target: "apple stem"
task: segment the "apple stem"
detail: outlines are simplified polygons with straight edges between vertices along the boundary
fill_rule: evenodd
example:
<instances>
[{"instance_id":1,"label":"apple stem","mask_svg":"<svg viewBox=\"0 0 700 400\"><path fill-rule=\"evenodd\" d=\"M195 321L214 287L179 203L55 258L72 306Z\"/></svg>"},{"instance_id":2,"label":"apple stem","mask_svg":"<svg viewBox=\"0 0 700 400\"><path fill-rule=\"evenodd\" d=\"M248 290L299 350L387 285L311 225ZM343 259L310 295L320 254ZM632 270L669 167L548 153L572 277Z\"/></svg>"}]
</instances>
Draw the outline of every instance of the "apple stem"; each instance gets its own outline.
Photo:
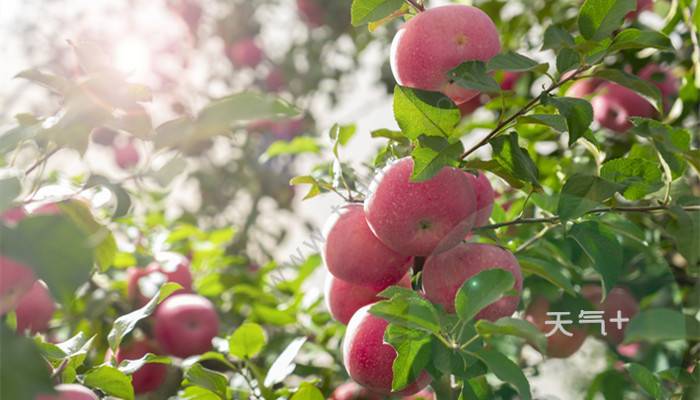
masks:
<instances>
[{"instance_id":1,"label":"apple stem","mask_svg":"<svg viewBox=\"0 0 700 400\"><path fill-rule=\"evenodd\" d=\"M413 274L414 276L421 272L425 263L426 257L419 256L415 256L413 262L412 268Z\"/></svg>"},{"instance_id":2,"label":"apple stem","mask_svg":"<svg viewBox=\"0 0 700 400\"><path fill-rule=\"evenodd\" d=\"M407 3L414 8L419 12L425 11L424 5L416 3L414 0L406 0L406 4Z\"/></svg>"}]
</instances>

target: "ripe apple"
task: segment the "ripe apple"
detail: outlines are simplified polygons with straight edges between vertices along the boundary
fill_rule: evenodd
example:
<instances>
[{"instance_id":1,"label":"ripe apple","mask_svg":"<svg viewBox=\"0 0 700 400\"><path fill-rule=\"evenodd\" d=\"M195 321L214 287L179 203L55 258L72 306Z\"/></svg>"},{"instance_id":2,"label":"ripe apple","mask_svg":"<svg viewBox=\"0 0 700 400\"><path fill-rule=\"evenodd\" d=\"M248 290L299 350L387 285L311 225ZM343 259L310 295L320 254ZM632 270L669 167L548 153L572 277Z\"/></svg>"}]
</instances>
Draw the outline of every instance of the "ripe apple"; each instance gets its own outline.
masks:
<instances>
[{"instance_id":1,"label":"ripe apple","mask_svg":"<svg viewBox=\"0 0 700 400\"><path fill-rule=\"evenodd\" d=\"M445 74L451 69L466 61L479 60L486 62L500 51L500 40L496 26L486 13L475 7L466 5L447 5L422 11L410 19L400 28L392 42L390 54L390 64L395 79L399 85L430 91L441 91L458 105L478 95L478 91L465 89L450 81Z\"/></svg>"},{"instance_id":2,"label":"ripe apple","mask_svg":"<svg viewBox=\"0 0 700 400\"><path fill-rule=\"evenodd\" d=\"M658 88L661 93L664 110L668 110L671 102L671 98L675 97L678 93L679 87L678 81L671 71L667 66L661 64L651 63L642 68L638 73L638 77L649 82Z\"/></svg>"},{"instance_id":3,"label":"ripe apple","mask_svg":"<svg viewBox=\"0 0 700 400\"><path fill-rule=\"evenodd\" d=\"M515 85L520 78L525 73L521 72L504 71L503 75L503 79L500 83L501 88L504 90L508 90L510 91L515 89Z\"/></svg>"},{"instance_id":4,"label":"ripe apple","mask_svg":"<svg viewBox=\"0 0 700 400\"><path fill-rule=\"evenodd\" d=\"M35 400L99 400L99 397L86 387L78 384L59 384L53 388L60 393L54 395L42 394L37 396Z\"/></svg>"},{"instance_id":5,"label":"ripe apple","mask_svg":"<svg viewBox=\"0 0 700 400\"><path fill-rule=\"evenodd\" d=\"M31 290L33 285L37 278L33 270L26 263L12 259L0 254L0 283L0 315L4 315L9 311L15 309L18 304L25 295Z\"/></svg>"},{"instance_id":6,"label":"ripe apple","mask_svg":"<svg viewBox=\"0 0 700 400\"><path fill-rule=\"evenodd\" d=\"M312 28L316 28L320 27L324 25L323 11L320 4L315 0L296 0L296 4L301 18L305 22Z\"/></svg>"},{"instance_id":7,"label":"ripe apple","mask_svg":"<svg viewBox=\"0 0 700 400\"><path fill-rule=\"evenodd\" d=\"M620 310L620 317L632 319L639 311L638 303L635 297L627 288L621 287L617 287L613 288L601 304L602 290L599 286L593 285L585 285L582 289L582 296L592 303L593 306L599 311L604 311L603 318L605 322L605 330L607 335L603 336L604 340L613 345L618 345L624 340L624 332L628 322L621 322L619 330L617 322L610 322L610 319L616 319Z\"/></svg>"},{"instance_id":8,"label":"ripe apple","mask_svg":"<svg viewBox=\"0 0 700 400\"><path fill-rule=\"evenodd\" d=\"M406 255L425 256L446 251L460 243L473 227L476 216L476 198L470 180L461 169L446 167L430 180L422 182L408 182L415 162L410 158L404 158L384 170L383 175L372 181L367 198L364 203L365 216L369 225L376 236L389 247L398 252Z\"/></svg>"},{"instance_id":9,"label":"ripe apple","mask_svg":"<svg viewBox=\"0 0 700 400\"><path fill-rule=\"evenodd\" d=\"M629 20L636 19L639 14L643 11L651 10L653 7L653 1L651 0L637 0L637 4L636 9L630 12L625 16L626 20Z\"/></svg>"},{"instance_id":10,"label":"ripe apple","mask_svg":"<svg viewBox=\"0 0 700 400\"><path fill-rule=\"evenodd\" d=\"M392 391L393 370L392 366L397 354L396 350L390 345L383 341L388 322L380 318L375 317L368 312L371 305L366 305L358 310L350 320L343 341L342 348L345 367L351 379L371 391L398 396L405 396L417 393L431 382L433 377L424 370L419 373L417 379L402 390L396 392Z\"/></svg>"},{"instance_id":11,"label":"ripe apple","mask_svg":"<svg viewBox=\"0 0 700 400\"><path fill-rule=\"evenodd\" d=\"M40 280L36 280L28 293L22 297L15 310L17 322L17 332L24 332L28 330L31 334L34 334L46 331L50 321L56 309L53 299L46 284Z\"/></svg>"},{"instance_id":12,"label":"ripe apple","mask_svg":"<svg viewBox=\"0 0 700 400\"><path fill-rule=\"evenodd\" d=\"M118 166L123 169L127 169L133 167L138 164L140 157L138 151L131 140L126 143L121 145L115 145L114 149L114 153L115 161Z\"/></svg>"},{"instance_id":13,"label":"ripe apple","mask_svg":"<svg viewBox=\"0 0 700 400\"><path fill-rule=\"evenodd\" d=\"M484 243L471 242L461 244L446 252L428 257L424 265L422 278L423 288L430 302L442 304L449 313L455 313L455 300L457 292L465 281L482 270L500 268L512 273L515 279L515 288L518 293L522 293L523 276L519 263L511 252L498 246ZM517 308L520 298L519 296L505 296L480 311L476 316L476 320L483 319L493 321L513 314Z\"/></svg>"},{"instance_id":14,"label":"ripe apple","mask_svg":"<svg viewBox=\"0 0 700 400\"><path fill-rule=\"evenodd\" d=\"M478 171L478 178L468 172L464 172L469 178L476 197L476 215L474 225L475 227L487 224L493 211L495 195L489 180L482 171Z\"/></svg>"},{"instance_id":15,"label":"ripe apple","mask_svg":"<svg viewBox=\"0 0 700 400\"><path fill-rule=\"evenodd\" d=\"M183 358L206 352L212 348L212 339L218 334L220 321L214 305L205 297L194 294L178 294L169 297L160 304L155 313L153 329L154 337L162 349L167 353Z\"/></svg>"},{"instance_id":16,"label":"ripe apple","mask_svg":"<svg viewBox=\"0 0 700 400\"><path fill-rule=\"evenodd\" d=\"M132 267L127 268L127 290L128 298L133 301L136 300L136 304L140 307L144 306L153 297L157 291L164 283L171 282L180 284L183 288L173 292L173 294L186 293L191 293L193 279L189 269L190 267L190 260L182 254L167 251L156 254L156 260L147 265L146 268Z\"/></svg>"},{"instance_id":17,"label":"ripe apple","mask_svg":"<svg viewBox=\"0 0 700 400\"><path fill-rule=\"evenodd\" d=\"M605 82L595 89L601 93L591 99L591 103L594 113L594 119L600 123L600 125L615 132L622 133L630 129L633 125L627 118L632 116L652 118L657 112L652 105L638 94L632 90L612 82Z\"/></svg>"},{"instance_id":18,"label":"ripe apple","mask_svg":"<svg viewBox=\"0 0 700 400\"><path fill-rule=\"evenodd\" d=\"M28 215L26 211L22 206L16 206L2 212L0 219L7 224L13 226L17 224L21 220Z\"/></svg>"},{"instance_id":19,"label":"ripe apple","mask_svg":"<svg viewBox=\"0 0 700 400\"><path fill-rule=\"evenodd\" d=\"M388 247L373 234L365 218L365 212L362 205L356 204L350 204L339 209L330 216L323 228L323 233L326 240L322 248L322 256L325 264L331 274L344 281L371 290L378 292L399 281L406 273L410 266L410 256L400 254Z\"/></svg>"},{"instance_id":20,"label":"ripe apple","mask_svg":"<svg viewBox=\"0 0 700 400\"><path fill-rule=\"evenodd\" d=\"M234 42L230 49L229 57L234 65L253 68L257 66L263 60L263 53L261 48L256 43L252 37L245 37L247 38L242 38Z\"/></svg>"},{"instance_id":21,"label":"ripe apple","mask_svg":"<svg viewBox=\"0 0 700 400\"><path fill-rule=\"evenodd\" d=\"M586 77L576 81L570 86L566 92L566 96L580 98L585 98L590 95L596 92L596 88L606 81L600 78L592 78Z\"/></svg>"},{"instance_id":22,"label":"ripe apple","mask_svg":"<svg viewBox=\"0 0 700 400\"><path fill-rule=\"evenodd\" d=\"M131 375L132 379L131 383L136 394L149 392L157 389L166 377L168 369L167 365L162 363L146 363L141 368ZM141 339L131 341L128 345L117 349L115 356L117 365L124 360L137 360L149 353L157 355L162 355L162 351L158 347L151 339L146 337Z\"/></svg>"},{"instance_id":23,"label":"ripe apple","mask_svg":"<svg viewBox=\"0 0 700 400\"><path fill-rule=\"evenodd\" d=\"M91 133L91 139L94 143L99 144L105 146L113 146L114 141L118 134L118 132L110 128L105 127L101 126L94 129Z\"/></svg>"},{"instance_id":24,"label":"ripe apple","mask_svg":"<svg viewBox=\"0 0 700 400\"><path fill-rule=\"evenodd\" d=\"M385 396L379 393L373 392L368 389L363 387L355 382L352 381L346 382L337 387L333 392L329 400L384 400Z\"/></svg>"},{"instance_id":25,"label":"ripe apple","mask_svg":"<svg viewBox=\"0 0 700 400\"><path fill-rule=\"evenodd\" d=\"M267 91L272 92L279 92L285 88L286 82L284 75L279 69L273 68L268 74L265 79L265 86Z\"/></svg>"},{"instance_id":26,"label":"ripe apple","mask_svg":"<svg viewBox=\"0 0 700 400\"><path fill-rule=\"evenodd\" d=\"M360 308L368 304L372 304L382 299L378 294L382 290L376 291L367 289L344 281L335 277L331 274L327 274L324 286L325 298L326 304L333 318L345 325L347 325L353 314ZM406 274L394 285L411 289L410 274Z\"/></svg>"},{"instance_id":27,"label":"ripe apple","mask_svg":"<svg viewBox=\"0 0 700 400\"><path fill-rule=\"evenodd\" d=\"M585 326L581 328L577 328L567 324L562 327L573 336L568 336L558 329L555 333L547 337L547 343L546 356L553 358L567 358L576 352L583 344L588 334ZM550 308L550 300L544 296L538 296L533 299L526 309L524 315L526 320L536 326L542 332L546 334L554 329L555 325L548 324L544 323L554 319L546 314ZM569 318L563 318L568 320ZM575 318L575 316L570 317Z\"/></svg>"},{"instance_id":28,"label":"ripe apple","mask_svg":"<svg viewBox=\"0 0 700 400\"><path fill-rule=\"evenodd\" d=\"M31 213L32 215L43 214L54 215L58 215L62 214L62 211L59 205L55 203L46 203L34 209Z\"/></svg>"}]
</instances>

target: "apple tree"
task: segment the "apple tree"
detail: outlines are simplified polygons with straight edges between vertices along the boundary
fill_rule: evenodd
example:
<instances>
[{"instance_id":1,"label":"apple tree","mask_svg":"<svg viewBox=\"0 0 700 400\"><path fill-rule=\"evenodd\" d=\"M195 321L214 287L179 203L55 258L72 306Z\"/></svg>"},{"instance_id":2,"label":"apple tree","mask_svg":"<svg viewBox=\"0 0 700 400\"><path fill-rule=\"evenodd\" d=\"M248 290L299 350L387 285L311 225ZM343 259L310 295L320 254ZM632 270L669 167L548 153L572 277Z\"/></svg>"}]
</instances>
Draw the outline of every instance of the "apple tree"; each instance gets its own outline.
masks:
<instances>
[{"instance_id":1,"label":"apple tree","mask_svg":"<svg viewBox=\"0 0 700 400\"><path fill-rule=\"evenodd\" d=\"M689 399L700 394L700 134L700 14L697 1L573 0L527 1L295 0L125 2L91 8L43 0L16 9L17 55L29 63L17 70L11 91L1 93L4 109L0 139L0 398L241 399L530 399L556 394L546 390L580 359L596 367L563 397ZM360 130L363 108L353 104L369 87L379 90L393 123ZM300 211L319 198L334 199L322 229ZM279 252L281 243L304 244L313 254ZM355 143L366 150L361 157L350 151Z\"/></svg>"}]
</instances>

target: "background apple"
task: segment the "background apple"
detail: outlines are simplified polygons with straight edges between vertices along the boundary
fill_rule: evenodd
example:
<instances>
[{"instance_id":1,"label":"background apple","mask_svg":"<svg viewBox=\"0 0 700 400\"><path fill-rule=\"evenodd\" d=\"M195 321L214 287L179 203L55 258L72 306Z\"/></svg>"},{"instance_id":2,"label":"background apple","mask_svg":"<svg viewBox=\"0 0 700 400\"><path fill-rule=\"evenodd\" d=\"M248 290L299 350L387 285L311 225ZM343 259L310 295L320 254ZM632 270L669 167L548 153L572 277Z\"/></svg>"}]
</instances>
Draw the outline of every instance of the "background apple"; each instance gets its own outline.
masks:
<instances>
[{"instance_id":1,"label":"background apple","mask_svg":"<svg viewBox=\"0 0 700 400\"><path fill-rule=\"evenodd\" d=\"M653 7L653 1L651 0L637 0L637 5L635 10L628 13L625 17L628 20L636 19L641 12L651 10Z\"/></svg>"},{"instance_id":2,"label":"background apple","mask_svg":"<svg viewBox=\"0 0 700 400\"><path fill-rule=\"evenodd\" d=\"M90 137L93 142L105 146L112 146L118 134L118 132L110 128L101 126L94 129L91 133Z\"/></svg>"},{"instance_id":3,"label":"background apple","mask_svg":"<svg viewBox=\"0 0 700 400\"><path fill-rule=\"evenodd\" d=\"M168 369L168 365L161 363L146 363L141 368L131 375L132 379L131 383L136 394L144 393L156 390L161 384L167 375ZM133 340L127 345L119 347L116 352L115 357L118 366L124 360L137 360L149 353L157 355L162 355L162 351L152 339L145 337L137 340Z\"/></svg>"},{"instance_id":4,"label":"background apple","mask_svg":"<svg viewBox=\"0 0 700 400\"><path fill-rule=\"evenodd\" d=\"M381 394L371 391L354 382L350 381L351 382L346 382L337 387L333 392L329 400L384 400L385 396Z\"/></svg>"},{"instance_id":5,"label":"background apple","mask_svg":"<svg viewBox=\"0 0 700 400\"><path fill-rule=\"evenodd\" d=\"M596 88L601 84L606 81L600 78L595 78L585 77L574 82L566 91L565 95L571 97L581 98L585 98L590 95L596 92Z\"/></svg>"},{"instance_id":6,"label":"background apple","mask_svg":"<svg viewBox=\"0 0 700 400\"><path fill-rule=\"evenodd\" d=\"M32 268L23 262L12 259L0 254L0 283L0 315L3 315L9 311L15 309L22 297L26 295L31 289L37 278Z\"/></svg>"},{"instance_id":7,"label":"background apple","mask_svg":"<svg viewBox=\"0 0 700 400\"><path fill-rule=\"evenodd\" d=\"M654 63L650 63L638 71L638 77L649 82L658 88L662 96L663 106L664 110L668 111L673 98L678 95L679 85L678 79L673 74L669 68L665 65Z\"/></svg>"},{"instance_id":8,"label":"background apple","mask_svg":"<svg viewBox=\"0 0 700 400\"><path fill-rule=\"evenodd\" d=\"M359 309L353 316L348 325L342 345L344 364L349 375L354 381L370 390L380 393L402 396L414 394L428 385L434 379L424 370L419 373L416 380L403 389L397 392L392 392L392 384L393 374L392 365L397 354L392 346L383 342L384 334L388 325L387 321L373 316L368 311L371 305L367 305Z\"/></svg>"},{"instance_id":9,"label":"background apple","mask_svg":"<svg viewBox=\"0 0 700 400\"><path fill-rule=\"evenodd\" d=\"M594 119L600 123L600 125L615 132L622 133L629 129L634 125L626 118L634 116L650 118L656 114L656 111L650 103L634 91L612 82L604 82L595 89L601 93L594 97L590 100L594 113Z\"/></svg>"},{"instance_id":10,"label":"background apple","mask_svg":"<svg viewBox=\"0 0 700 400\"><path fill-rule=\"evenodd\" d=\"M297 9L298 9L301 19L308 24L311 28L316 28L320 27L324 25L323 12L321 7L316 0L296 0Z\"/></svg>"},{"instance_id":11,"label":"background apple","mask_svg":"<svg viewBox=\"0 0 700 400\"><path fill-rule=\"evenodd\" d=\"M86 387L78 384L60 384L54 387L59 393L55 395L43 394L36 397L36 400L99 400L99 397Z\"/></svg>"},{"instance_id":12,"label":"background apple","mask_svg":"<svg viewBox=\"0 0 700 400\"><path fill-rule=\"evenodd\" d=\"M372 181L364 207L366 219L374 234L389 247L402 254L418 256L424 256L445 251L457 245L470 232L476 217L476 197L469 178L460 169L447 167L430 180L423 182L408 182L413 169L413 160L405 157L384 170L383 175Z\"/></svg>"},{"instance_id":13,"label":"background apple","mask_svg":"<svg viewBox=\"0 0 700 400\"><path fill-rule=\"evenodd\" d=\"M487 224L493 211L495 195L491 184L488 178L483 171L478 171L478 178L469 172L464 172L470 180L476 197L476 215L474 225L475 227L485 225Z\"/></svg>"},{"instance_id":14,"label":"background apple","mask_svg":"<svg viewBox=\"0 0 700 400\"><path fill-rule=\"evenodd\" d=\"M401 27L392 41L390 56L391 68L396 82L400 85L430 91L441 91L458 105L478 95L478 91L464 89L449 80L445 73L463 62L473 60L487 61L500 52L500 41L497 29L489 16L478 8L466 5L446 5L425 10L414 16Z\"/></svg>"},{"instance_id":15,"label":"background apple","mask_svg":"<svg viewBox=\"0 0 700 400\"><path fill-rule=\"evenodd\" d=\"M160 346L166 353L184 358L192 355L201 354L212 348L212 339L218 334L220 321L215 307L209 300L202 296L194 294L178 294L169 297L161 303L155 312L153 330L154 337Z\"/></svg>"},{"instance_id":16,"label":"background apple","mask_svg":"<svg viewBox=\"0 0 700 400\"><path fill-rule=\"evenodd\" d=\"M155 294L160 287L165 283L172 282L180 284L183 288L173 292L173 294L186 293L191 293L193 280L190 270L190 260L182 254L167 251L156 254L156 261L151 262L144 268L134 267L130 267L126 269L127 279L127 291L129 299L136 301L136 305L140 307L144 306Z\"/></svg>"},{"instance_id":17,"label":"background apple","mask_svg":"<svg viewBox=\"0 0 700 400\"><path fill-rule=\"evenodd\" d=\"M568 336L559 330L547 337L547 343L546 356L554 358L567 358L576 352L583 344L588 335L586 327L577 328L572 325L562 325L573 336ZM550 332L556 326L544 323L554 319L546 314L550 309L550 300L544 296L536 296L525 309L524 318L529 322L536 326L540 331L546 334Z\"/></svg>"},{"instance_id":18,"label":"background apple","mask_svg":"<svg viewBox=\"0 0 700 400\"><path fill-rule=\"evenodd\" d=\"M140 157L138 151L134 145L133 140L126 141L126 143L114 146L114 153L115 161L118 166L123 169L127 169L133 167L139 163Z\"/></svg>"},{"instance_id":19,"label":"background apple","mask_svg":"<svg viewBox=\"0 0 700 400\"><path fill-rule=\"evenodd\" d=\"M428 257L424 265L422 283L427 297L431 302L442 304L448 312L455 313L455 298L458 290L466 280L482 270L500 268L512 273L515 279L515 288L518 293L522 293L523 276L519 263L509 250L491 244L471 242L472 243L463 243L446 252ZM502 317L513 315L520 301L520 296L505 296L477 313L476 320L485 319L494 321Z\"/></svg>"},{"instance_id":20,"label":"background apple","mask_svg":"<svg viewBox=\"0 0 700 400\"><path fill-rule=\"evenodd\" d=\"M28 293L22 297L15 310L17 321L17 332L23 332L28 331L32 334L43 332L47 330L50 321L56 309L53 299L46 284L40 280L36 280Z\"/></svg>"},{"instance_id":21,"label":"background apple","mask_svg":"<svg viewBox=\"0 0 700 400\"><path fill-rule=\"evenodd\" d=\"M325 224L323 230L326 241L322 248L322 256L328 271L336 277L346 282L374 291L380 291L397 282L405 275L410 265L410 256L402 255L388 247L374 235L367 223L363 206L358 204L351 204L343 207L332 214Z\"/></svg>"},{"instance_id":22,"label":"background apple","mask_svg":"<svg viewBox=\"0 0 700 400\"><path fill-rule=\"evenodd\" d=\"M605 330L607 335L601 337L610 344L616 345L620 344L624 338L624 332L628 322L621 322L621 329L618 329L617 323L609 321L613 318L617 318L618 309L622 318L628 318L631 320L639 311L638 303L635 297L627 288L621 287L617 287L613 288L601 304L602 288L595 285L585 285L582 289L582 296L591 302L592 306L600 311L604 311L603 318L605 321ZM601 336L598 332L597 336Z\"/></svg>"},{"instance_id":23,"label":"background apple","mask_svg":"<svg viewBox=\"0 0 700 400\"><path fill-rule=\"evenodd\" d=\"M9 225L16 225L22 218L26 217L27 213L25 209L21 206L16 206L6 210L1 213L0 219L5 223Z\"/></svg>"},{"instance_id":24,"label":"background apple","mask_svg":"<svg viewBox=\"0 0 700 400\"><path fill-rule=\"evenodd\" d=\"M263 51L256 43L254 38L250 37L247 37L236 40L231 46L229 56L234 65L244 67L254 68L263 60Z\"/></svg>"},{"instance_id":25,"label":"background apple","mask_svg":"<svg viewBox=\"0 0 700 400\"><path fill-rule=\"evenodd\" d=\"M325 302L333 318L345 325L347 325L353 314L360 308L368 304L374 303L382 299L378 294L382 290L376 291L367 289L344 281L335 277L331 274L327 274L324 286ZM406 274L394 285L411 289L411 279L410 274Z\"/></svg>"}]
</instances>

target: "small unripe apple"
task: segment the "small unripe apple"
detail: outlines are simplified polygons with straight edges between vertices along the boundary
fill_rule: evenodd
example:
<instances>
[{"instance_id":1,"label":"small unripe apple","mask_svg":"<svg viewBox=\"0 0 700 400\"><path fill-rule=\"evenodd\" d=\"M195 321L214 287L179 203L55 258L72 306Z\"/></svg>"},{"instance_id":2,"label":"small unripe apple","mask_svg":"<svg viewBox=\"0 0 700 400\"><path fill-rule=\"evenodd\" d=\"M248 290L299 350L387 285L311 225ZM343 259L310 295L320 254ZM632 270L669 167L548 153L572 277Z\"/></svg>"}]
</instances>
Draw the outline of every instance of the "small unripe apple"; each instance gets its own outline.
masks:
<instances>
[{"instance_id":1,"label":"small unripe apple","mask_svg":"<svg viewBox=\"0 0 700 400\"><path fill-rule=\"evenodd\" d=\"M4 315L9 311L15 309L21 300L31 289L37 278L32 268L23 262L12 259L0 254L0 291L0 315Z\"/></svg>"},{"instance_id":2,"label":"small unripe apple","mask_svg":"<svg viewBox=\"0 0 700 400\"><path fill-rule=\"evenodd\" d=\"M455 301L457 292L467 279L484 270L498 268L505 270L513 274L515 282L514 287L518 294L522 293L523 276L519 263L510 251L495 245L483 243L470 242L461 244L446 252L428 257L425 262L422 278L423 288L428 299L434 303L442 304L449 313L455 313ZM476 320L485 319L492 321L512 315L516 310L520 300L520 296L505 296L481 310L476 316Z\"/></svg>"},{"instance_id":3,"label":"small unripe apple","mask_svg":"<svg viewBox=\"0 0 700 400\"><path fill-rule=\"evenodd\" d=\"M335 211L325 223L323 233L326 240L322 248L322 256L328 271L336 277L346 282L377 292L399 281L406 273L410 266L410 256L400 254L388 247L374 235L367 223L363 206L358 204L349 204Z\"/></svg>"},{"instance_id":4,"label":"small unripe apple","mask_svg":"<svg viewBox=\"0 0 700 400\"><path fill-rule=\"evenodd\" d=\"M461 169L446 167L430 180L422 182L409 182L414 163L411 158L405 158L389 166L371 183L368 196L364 203L365 216L369 225L376 236L389 247L402 254L416 256L426 256L446 251L460 243L473 227L476 216L476 198L470 180Z\"/></svg>"},{"instance_id":5,"label":"small unripe apple","mask_svg":"<svg viewBox=\"0 0 700 400\"><path fill-rule=\"evenodd\" d=\"M371 391L398 396L405 396L417 393L431 382L433 377L424 370L419 373L417 379L402 390L396 392L392 391L393 370L392 365L397 356L396 350L390 345L383 341L388 322L380 318L375 317L368 312L370 304L359 309L353 316L348 324L342 346L344 365L351 379Z\"/></svg>"},{"instance_id":6,"label":"small unripe apple","mask_svg":"<svg viewBox=\"0 0 700 400\"><path fill-rule=\"evenodd\" d=\"M36 400L101 400L91 390L84 386L77 384L58 384L54 389L59 393L55 395L42 394L36 397Z\"/></svg>"},{"instance_id":7,"label":"small unripe apple","mask_svg":"<svg viewBox=\"0 0 700 400\"><path fill-rule=\"evenodd\" d=\"M218 335L220 321L215 307L207 298L194 294L179 294L166 298L155 311L153 330L154 337L162 349L167 353L183 358L204 353L212 348L212 339Z\"/></svg>"},{"instance_id":8,"label":"small unripe apple","mask_svg":"<svg viewBox=\"0 0 700 400\"><path fill-rule=\"evenodd\" d=\"M15 310L17 322L17 332L23 332L28 331L32 334L40 333L47 330L50 321L56 309L53 299L46 284L40 280L36 280L29 292L21 299Z\"/></svg>"},{"instance_id":9,"label":"small unripe apple","mask_svg":"<svg viewBox=\"0 0 700 400\"><path fill-rule=\"evenodd\" d=\"M583 344L587 336L587 331L586 327L578 328L568 324L563 324L562 327L573 336L568 336L558 328L554 333L547 337L547 343L546 356L553 358L567 358L576 352ZM526 309L524 315L526 320L536 326L542 332L547 334L555 328L555 325L544 323L547 321L553 321L554 319L546 314L550 311L550 300L544 296L538 296L532 300ZM562 319L570 320L571 318L567 317Z\"/></svg>"},{"instance_id":10,"label":"small unripe apple","mask_svg":"<svg viewBox=\"0 0 700 400\"><path fill-rule=\"evenodd\" d=\"M626 118L635 116L650 118L656 114L656 111L650 103L634 91L612 82L605 82L595 89L601 93L591 99L591 103L594 113L594 119L600 123L600 125L615 132L622 133L629 129L634 125Z\"/></svg>"},{"instance_id":11,"label":"small unripe apple","mask_svg":"<svg viewBox=\"0 0 700 400\"><path fill-rule=\"evenodd\" d=\"M464 172L469 178L476 197L476 215L474 225L474 227L482 226L487 224L493 211L495 195L490 182L483 171L478 171L478 178L469 172Z\"/></svg>"},{"instance_id":12,"label":"small unripe apple","mask_svg":"<svg viewBox=\"0 0 700 400\"><path fill-rule=\"evenodd\" d=\"M588 300L599 311L604 311L603 318L605 322L605 327L606 335L600 335L599 329L597 335L602 337L604 340L613 345L618 345L624 340L624 332L627 326L628 322L620 322L620 326L618 329L618 323L609 321L612 319L617 319L619 310L621 319L632 319L639 311L638 303L634 295L627 288L621 287L617 287L613 288L601 304L602 290L599 286L593 285L585 285L582 289L582 296ZM600 325L596 325L592 331L594 334Z\"/></svg>"},{"instance_id":13,"label":"small unripe apple","mask_svg":"<svg viewBox=\"0 0 700 400\"><path fill-rule=\"evenodd\" d=\"M327 307L334 319L345 325L347 325L353 314L360 308L366 305L382 300L378 295L381 290L377 291L367 289L344 281L334 277L332 274L327 274L324 287L325 300ZM406 274L401 280L393 285L411 289L411 285L410 274Z\"/></svg>"},{"instance_id":14,"label":"small unripe apple","mask_svg":"<svg viewBox=\"0 0 700 400\"><path fill-rule=\"evenodd\" d=\"M479 60L486 62L500 51L500 41L497 28L487 14L475 7L467 5L448 5L425 10L412 17L398 31L392 42L390 56L391 68L395 79L399 85L430 91L441 91L458 105L478 95L478 91L465 89L450 81L446 74L451 69L466 61Z\"/></svg>"},{"instance_id":15,"label":"small unripe apple","mask_svg":"<svg viewBox=\"0 0 700 400\"><path fill-rule=\"evenodd\" d=\"M114 155L116 164L122 169L128 169L138 164L140 157L138 152L132 141L128 141L127 143L114 147Z\"/></svg>"},{"instance_id":16,"label":"small unripe apple","mask_svg":"<svg viewBox=\"0 0 700 400\"><path fill-rule=\"evenodd\" d=\"M263 52L252 37L246 37L238 40L231 45L229 56L234 65L253 68L257 66L263 60Z\"/></svg>"},{"instance_id":17,"label":"small unripe apple","mask_svg":"<svg viewBox=\"0 0 700 400\"><path fill-rule=\"evenodd\" d=\"M134 389L135 394L145 393L156 390L160 386L167 374L168 368L166 364L160 363L146 363L141 368L131 375L132 379L131 383ZM134 340L126 346L119 347L115 355L117 366L124 360L137 360L149 353L157 355L163 355L162 351L150 338L143 338L138 340Z\"/></svg>"}]
</instances>

